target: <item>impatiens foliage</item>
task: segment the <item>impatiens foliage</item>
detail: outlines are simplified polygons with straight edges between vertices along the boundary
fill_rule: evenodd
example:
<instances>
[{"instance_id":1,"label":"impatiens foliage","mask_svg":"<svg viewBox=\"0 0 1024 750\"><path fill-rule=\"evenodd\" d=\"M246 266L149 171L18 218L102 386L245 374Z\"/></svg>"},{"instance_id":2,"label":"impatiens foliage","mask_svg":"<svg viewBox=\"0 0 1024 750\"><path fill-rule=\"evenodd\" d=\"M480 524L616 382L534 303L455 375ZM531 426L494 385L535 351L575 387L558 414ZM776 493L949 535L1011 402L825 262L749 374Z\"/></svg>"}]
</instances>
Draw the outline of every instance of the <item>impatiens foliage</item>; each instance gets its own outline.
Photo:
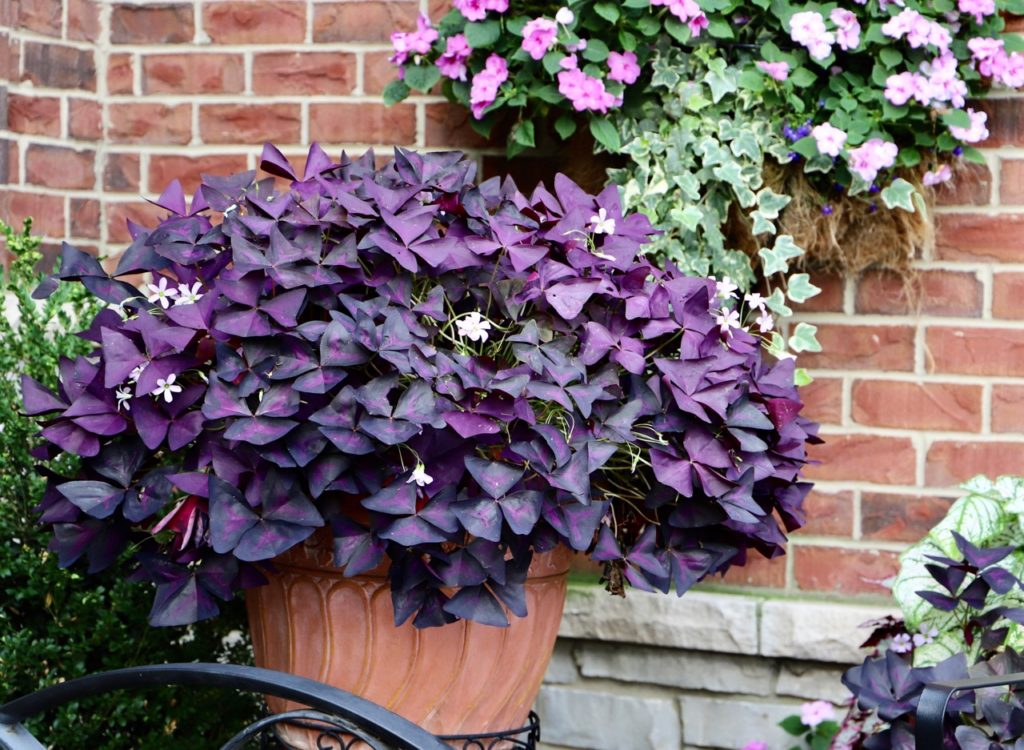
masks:
<instances>
[{"instance_id":1,"label":"impatiens foliage","mask_svg":"<svg viewBox=\"0 0 1024 750\"><path fill-rule=\"evenodd\" d=\"M91 571L104 569L128 549L139 566L133 575L157 586L151 622L165 626L210 617L237 589L260 584L273 558L325 528L334 536L335 562L352 576L389 560L396 621L434 627L463 617L498 626L526 613L523 581L533 553L565 545L605 564L609 587L686 591L699 579L745 561L750 550L774 557L802 518L801 502L810 486L798 477L816 427L801 417L792 361L767 362L760 338L720 306L721 289L708 280L654 267L638 254L653 232L644 215L622 213L615 187L592 197L563 176L525 196L508 180L473 184L475 164L456 153L422 155L401 151L378 171L372 154L334 162L314 144L301 178L274 147L265 148L262 169L292 183L284 192L252 173L206 179L189 207L177 182L157 201L169 214L153 231L132 226L134 240L110 276L94 258L65 245L59 278L82 284L108 305L81 336L95 344L93 354L62 362L57 393L25 380L25 410L41 420L40 459L67 453L82 459L77 476L51 475L39 510L54 532L53 546L65 566L83 558ZM141 291L127 282L148 273Z\"/></svg>"}]
</instances>

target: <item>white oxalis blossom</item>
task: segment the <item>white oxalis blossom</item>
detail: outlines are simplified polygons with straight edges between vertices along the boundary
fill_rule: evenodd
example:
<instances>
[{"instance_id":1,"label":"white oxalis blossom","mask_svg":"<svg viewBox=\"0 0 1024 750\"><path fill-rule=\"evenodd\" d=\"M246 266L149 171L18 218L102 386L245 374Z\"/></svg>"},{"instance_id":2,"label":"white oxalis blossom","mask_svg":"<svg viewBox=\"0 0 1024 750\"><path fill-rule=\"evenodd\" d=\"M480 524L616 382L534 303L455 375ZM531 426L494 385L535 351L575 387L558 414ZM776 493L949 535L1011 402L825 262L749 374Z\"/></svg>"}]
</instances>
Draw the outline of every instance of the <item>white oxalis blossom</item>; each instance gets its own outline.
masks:
<instances>
[{"instance_id":1,"label":"white oxalis blossom","mask_svg":"<svg viewBox=\"0 0 1024 750\"><path fill-rule=\"evenodd\" d=\"M598 211L598 213L590 218L591 229L594 234L601 234L614 235L616 228L616 223L615 219L608 216L606 209L602 207Z\"/></svg>"},{"instance_id":2,"label":"white oxalis blossom","mask_svg":"<svg viewBox=\"0 0 1024 750\"><path fill-rule=\"evenodd\" d=\"M460 336L475 342L485 342L488 337L488 331L492 328L491 324L487 319L482 317L479 312L474 311L457 320L456 325Z\"/></svg>"},{"instance_id":3,"label":"white oxalis blossom","mask_svg":"<svg viewBox=\"0 0 1024 750\"><path fill-rule=\"evenodd\" d=\"M415 482L418 487L423 487L433 483L433 477L426 473L425 466L422 462L418 462L416 466L407 480L405 484L409 484Z\"/></svg>"},{"instance_id":4,"label":"white oxalis blossom","mask_svg":"<svg viewBox=\"0 0 1024 750\"><path fill-rule=\"evenodd\" d=\"M178 294L177 298L174 302L175 306L194 304L201 300L204 295L202 292L202 287L200 282L195 282L191 287L185 283L179 284L177 290Z\"/></svg>"},{"instance_id":5,"label":"white oxalis blossom","mask_svg":"<svg viewBox=\"0 0 1024 750\"><path fill-rule=\"evenodd\" d=\"M168 288L167 277L160 277L159 284L148 283L147 286L151 293L147 296L148 301L154 304L159 304L162 308L166 309L170 306L172 301L178 294L178 290L173 288Z\"/></svg>"},{"instance_id":6,"label":"white oxalis blossom","mask_svg":"<svg viewBox=\"0 0 1024 750\"><path fill-rule=\"evenodd\" d=\"M162 378L157 379L157 386L150 394L158 397L163 396L166 403L172 403L175 394L182 392L182 386L175 383L176 375L172 373L168 375L166 379Z\"/></svg>"},{"instance_id":7,"label":"white oxalis blossom","mask_svg":"<svg viewBox=\"0 0 1024 750\"><path fill-rule=\"evenodd\" d=\"M719 312L715 319L716 324L720 327L721 333L731 335L731 329L741 327L738 311L725 309Z\"/></svg>"},{"instance_id":8,"label":"white oxalis blossom","mask_svg":"<svg viewBox=\"0 0 1024 750\"><path fill-rule=\"evenodd\" d=\"M116 389L115 394L117 401L117 407L119 410L123 407L126 411L130 411L130 400L133 396L131 390L126 386L121 386Z\"/></svg>"}]
</instances>

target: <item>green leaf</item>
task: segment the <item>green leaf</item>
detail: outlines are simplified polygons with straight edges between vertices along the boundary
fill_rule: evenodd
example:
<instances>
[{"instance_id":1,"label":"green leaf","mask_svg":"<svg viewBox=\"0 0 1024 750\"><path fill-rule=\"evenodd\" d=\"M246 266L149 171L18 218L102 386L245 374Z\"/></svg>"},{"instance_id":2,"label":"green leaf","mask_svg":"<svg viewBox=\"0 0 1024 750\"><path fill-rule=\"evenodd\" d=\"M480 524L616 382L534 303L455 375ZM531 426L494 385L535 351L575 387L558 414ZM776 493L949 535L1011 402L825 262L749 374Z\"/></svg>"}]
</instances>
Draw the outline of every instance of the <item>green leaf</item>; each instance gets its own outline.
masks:
<instances>
[{"instance_id":1,"label":"green leaf","mask_svg":"<svg viewBox=\"0 0 1024 750\"><path fill-rule=\"evenodd\" d=\"M948 127L969 128L971 125L971 119L967 112L963 110L958 109L954 110L950 110L941 117L942 122Z\"/></svg>"},{"instance_id":2,"label":"green leaf","mask_svg":"<svg viewBox=\"0 0 1024 750\"><path fill-rule=\"evenodd\" d=\"M808 299L820 293L821 289L810 283L810 276L806 273L798 273L790 276L787 282L787 295L792 302L803 303Z\"/></svg>"},{"instance_id":3,"label":"green leaf","mask_svg":"<svg viewBox=\"0 0 1024 750\"><path fill-rule=\"evenodd\" d=\"M577 124L576 120L572 115L565 113L560 116L554 123L555 130L563 140L567 140L577 130Z\"/></svg>"},{"instance_id":4,"label":"green leaf","mask_svg":"<svg viewBox=\"0 0 1024 750\"><path fill-rule=\"evenodd\" d=\"M608 58L609 52L609 48L601 39L592 38L588 40L586 49L582 53L584 58L589 61L599 63L604 61Z\"/></svg>"},{"instance_id":5,"label":"green leaf","mask_svg":"<svg viewBox=\"0 0 1024 750\"><path fill-rule=\"evenodd\" d=\"M806 726L801 721L799 715L790 715L779 722L779 726L790 735L797 736L801 736L808 731Z\"/></svg>"},{"instance_id":6,"label":"green leaf","mask_svg":"<svg viewBox=\"0 0 1024 750\"><path fill-rule=\"evenodd\" d=\"M595 3L593 8L596 13L610 23L615 24L618 20L621 14L618 5L613 2L602 1Z\"/></svg>"},{"instance_id":7,"label":"green leaf","mask_svg":"<svg viewBox=\"0 0 1024 750\"><path fill-rule=\"evenodd\" d=\"M880 60L886 67L892 69L899 65L903 60L903 55L896 47L890 46L886 46L881 48L878 54Z\"/></svg>"},{"instance_id":8,"label":"green leaf","mask_svg":"<svg viewBox=\"0 0 1024 750\"><path fill-rule=\"evenodd\" d=\"M596 141L611 153L618 153L621 149L621 142L618 130L608 119L604 117L590 119L590 130Z\"/></svg>"},{"instance_id":9,"label":"green leaf","mask_svg":"<svg viewBox=\"0 0 1024 750\"><path fill-rule=\"evenodd\" d=\"M501 37L501 26L498 21L493 19L467 24L464 32L468 45L475 49L489 48Z\"/></svg>"},{"instance_id":10,"label":"green leaf","mask_svg":"<svg viewBox=\"0 0 1024 750\"><path fill-rule=\"evenodd\" d=\"M410 89L407 83L401 80L393 80L384 89L382 94L384 102L387 106L391 106L402 101L410 95Z\"/></svg>"},{"instance_id":11,"label":"green leaf","mask_svg":"<svg viewBox=\"0 0 1024 750\"><path fill-rule=\"evenodd\" d=\"M474 117L469 118L469 122L472 129L478 134L485 138L489 138L497 118L491 114L479 120Z\"/></svg>"},{"instance_id":12,"label":"green leaf","mask_svg":"<svg viewBox=\"0 0 1024 750\"><path fill-rule=\"evenodd\" d=\"M900 208L912 213L915 211L913 200L915 189L911 183L902 178L897 178L888 186L882 190L881 197L887 208L891 209L896 208Z\"/></svg>"},{"instance_id":13,"label":"green leaf","mask_svg":"<svg viewBox=\"0 0 1024 750\"><path fill-rule=\"evenodd\" d=\"M814 84L817 79L817 75L812 71L803 67L799 67L791 72L788 81L798 88L804 88Z\"/></svg>"},{"instance_id":14,"label":"green leaf","mask_svg":"<svg viewBox=\"0 0 1024 750\"><path fill-rule=\"evenodd\" d=\"M665 31L677 41L685 45L690 41L691 35L689 27L672 17L668 17L665 21Z\"/></svg>"},{"instance_id":15,"label":"green leaf","mask_svg":"<svg viewBox=\"0 0 1024 750\"><path fill-rule=\"evenodd\" d=\"M814 379L805 368L796 368L794 372L794 384L798 387L803 387L812 383Z\"/></svg>"},{"instance_id":16,"label":"green leaf","mask_svg":"<svg viewBox=\"0 0 1024 750\"><path fill-rule=\"evenodd\" d=\"M637 47L637 39L635 35L629 32L624 29L620 29L618 33L619 43L624 51L635 51Z\"/></svg>"},{"instance_id":17,"label":"green leaf","mask_svg":"<svg viewBox=\"0 0 1024 750\"><path fill-rule=\"evenodd\" d=\"M405 75L404 80L408 87L424 92L428 91L441 79L441 72L434 64L427 64L426 65L410 66L405 69Z\"/></svg>"},{"instance_id":18,"label":"green leaf","mask_svg":"<svg viewBox=\"0 0 1024 750\"><path fill-rule=\"evenodd\" d=\"M661 25L656 17L652 16L642 16L637 23L637 28L644 36L649 37L657 36L661 29ZM644 0L646 6L649 0ZM685 26L687 32L690 31Z\"/></svg>"},{"instance_id":19,"label":"green leaf","mask_svg":"<svg viewBox=\"0 0 1024 750\"><path fill-rule=\"evenodd\" d=\"M820 344L816 338L817 327L805 322L801 322L796 325L793 335L789 336L789 346L793 351L798 353L807 351L812 352L819 352L822 350Z\"/></svg>"},{"instance_id":20,"label":"green leaf","mask_svg":"<svg viewBox=\"0 0 1024 750\"><path fill-rule=\"evenodd\" d=\"M511 132L512 140L525 147L535 147L535 128L532 120L524 120L515 124L512 128Z\"/></svg>"},{"instance_id":21,"label":"green leaf","mask_svg":"<svg viewBox=\"0 0 1024 750\"><path fill-rule=\"evenodd\" d=\"M552 104L558 104L562 102L563 96L553 84L542 84L538 81L529 89L530 96Z\"/></svg>"},{"instance_id":22,"label":"green leaf","mask_svg":"<svg viewBox=\"0 0 1024 750\"><path fill-rule=\"evenodd\" d=\"M982 151L975 147L965 145L963 148L963 158L968 161L973 163L982 165L986 164L986 161Z\"/></svg>"},{"instance_id":23,"label":"green leaf","mask_svg":"<svg viewBox=\"0 0 1024 750\"><path fill-rule=\"evenodd\" d=\"M709 19L708 32L712 38L721 39L733 39L735 36L732 24L726 19L719 17L712 17Z\"/></svg>"},{"instance_id":24,"label":"green leaf","mask_svg":"<svg viewBox=\"0 0 1024 750\"><path fill-rule=\"evenodd\" d=\"M739 85L742 89L751 91L755 93L759 93L764 91L766 82L765 75L755 68L747 68L739 75Z\"/></svg>"},{"instance_id":25,"label":"green leaf","mask_svg":"<svg viewBox=\"0 0 1024 750\"><path fill-rule=\"evenodd\" d=\"M762 259L764 276L770 276L776 273L786 273L789 269L788 261L803 255L804 250L795 244L791 236L787 235L780 235L776 240L773 248L761 248L758 254Z\"/></svg>"},{"instance_id":26,"label":"green leaf","mask_svg":"<svg viewBox=\"0 0 1024 750\"><path fill-rule=\"evenodd\" d=\"M791 149L807 159L811 159L819 154L816 140L811 136L804 136L791 145Z\"/></svg>"}]
</instances>

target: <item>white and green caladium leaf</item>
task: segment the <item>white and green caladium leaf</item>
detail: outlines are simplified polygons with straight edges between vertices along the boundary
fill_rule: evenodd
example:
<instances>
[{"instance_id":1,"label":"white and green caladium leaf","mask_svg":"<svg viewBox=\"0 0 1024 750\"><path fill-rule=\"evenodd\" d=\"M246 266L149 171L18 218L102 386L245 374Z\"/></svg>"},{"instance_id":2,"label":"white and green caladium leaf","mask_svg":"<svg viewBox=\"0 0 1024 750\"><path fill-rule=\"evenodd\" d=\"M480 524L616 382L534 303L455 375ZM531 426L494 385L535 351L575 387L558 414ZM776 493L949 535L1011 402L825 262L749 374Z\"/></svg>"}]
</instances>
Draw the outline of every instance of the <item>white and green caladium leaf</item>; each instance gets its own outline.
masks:
<instances>
[{"instance_id":1,"label":"white and green caladium leaf","mask_svg":"<svg viewBox=\"0 0 1024 750\"><path fill-rule=\"evenodd\" d=\"M926 537L900 555L900 569L893 581L892 588L893 597L900 608L909 629L917 629L926 618L936 610L932 605L918 595L917 591L945 592L939 583L930 575L925 566L931 563L927 555L944 555L943 551Z\"/></svg>"},{"instance_id":2,"label":"white and green caladium leaf","mask_svg":"<svg viewBox=\"0 0 1024 750\"><path fill-rule=\"evenodd\" d=\"M913 655L913 667L928 667L933 666L955 654L968 651L962 631L958 627L950 630L944 630L931 642L915 648ZM969 658L968 663L973 663L973 660Z\"/></svg>"},{"instance_id":3,"label":"white and green caladium leaf","mask_svg":"<svg viewBox=\"0 0 1024 750\"><path fill-rule=\"evenodd\" d=\"M810 276L806 273L798 273L790 276L787 281L787 294L790 300L797 303L802 303L814 296L820 293L821 289L810 283Z\"/></svg>"},{"instance_id":4,"label":"white and green caladium leaf","mask_svg":"<svg viewBox=\"0 0 1024 750\"><path fill-rule=\"evenodd\" d=\"M896 178L892 183L881 191L881 197L887 208L892 209L897 207L912 213L916 210L913 198L916 192L915 187L909 182L902 178Z\"/></svg>"},{"instance_id":5,"label":"white and green caladium leaf","mask_svg":"<svg viewBox=\"0 0 1024 750\"><path fill-rule=\"evenodd\" d=\"M951 532L956 532L974 545L981 546L998 537L1009 525L1011 518L1005 511L1001 501L985 494L971 493L955 501L947 514L929 533L929 539L941 550L943 555L954 558L961 557Z\"/></svg>"},{"instance_id":6,"label":"white and green caladium leaf","mask_svg":"<svg viewBox=\"0 0 1024 750\"><path fill-rule=\"evenodd\" d=\"M796 325L793 333L789 338L789 346L795 352L820 352L822 349L820 344L816 338L817 327L805 322L801 322Z\"/></svg>"},{"instance_id":7,"label":"white and green caladium leaf","mask_svg":"<svg viewBox=\"0 0 1024 750\"><path fill-rule=\"evenodd\" d=\"M803 249L797 246L790 235L779 235L772 248L761 248L758 253L763 263L763 269L765 276L770 276L776 273L786 273L789 269L788 261L800 257L804 253Z\"/></svg>"}]
</instances>

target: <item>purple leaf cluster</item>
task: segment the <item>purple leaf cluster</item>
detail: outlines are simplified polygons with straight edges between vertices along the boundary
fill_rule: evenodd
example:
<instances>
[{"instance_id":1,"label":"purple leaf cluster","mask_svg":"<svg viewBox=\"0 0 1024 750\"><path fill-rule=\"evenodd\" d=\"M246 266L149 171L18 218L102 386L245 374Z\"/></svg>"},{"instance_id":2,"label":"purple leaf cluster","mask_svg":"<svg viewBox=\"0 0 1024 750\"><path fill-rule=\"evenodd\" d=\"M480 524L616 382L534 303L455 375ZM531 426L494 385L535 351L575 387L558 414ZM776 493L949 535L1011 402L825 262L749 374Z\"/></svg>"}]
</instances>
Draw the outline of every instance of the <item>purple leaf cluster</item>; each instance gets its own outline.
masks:
<instances>
[{"instance_id":1,"label":"purple leaf cluster","mask_svg":"<svg viewBox=\"0 0 1024 750\"><path fill-rule=\"evenodd\" d=\"M643 215L623 215L615 187L590 196L564 176L526 196L509 179L474 183L475 163L456 153L418 154L402 150L380 170L372 153L335 162L314 144L301 177L271 145L263 153L262 170L291 182L285 191L250 172L229 177L207 176L189 207L177 182L156 203L169 213L153 231L132 226L134 240L110 275L88 254L65 245L58 278L81 283L109 305L81 335L97 345L92 355L61 363L59 393L25 381L25 410L40 420L43 459L65 452L81 458L77 477L52 476L39 508L62 566L83 558L97 571L131 549L138 577L157 586L151 622L168 626L210 617L237 589L260 584L273 558L322 529L333 534L335 561L352 576L389 561L396 620L427 628L466 618L500 626L526 613L524 582L533 553L565 545L605 564L610 587L684 592L705 576L744 562L751 549L770 557L782 553L787 531L801 525L801 503L810 486L799 477L817 427L801 416L792 361L766 362L759 339L744 331L720 331L713 282L654 267L639 252L653 231ZM128 281L148 273L141 291Z\"/></svg>"}]
</instances>

